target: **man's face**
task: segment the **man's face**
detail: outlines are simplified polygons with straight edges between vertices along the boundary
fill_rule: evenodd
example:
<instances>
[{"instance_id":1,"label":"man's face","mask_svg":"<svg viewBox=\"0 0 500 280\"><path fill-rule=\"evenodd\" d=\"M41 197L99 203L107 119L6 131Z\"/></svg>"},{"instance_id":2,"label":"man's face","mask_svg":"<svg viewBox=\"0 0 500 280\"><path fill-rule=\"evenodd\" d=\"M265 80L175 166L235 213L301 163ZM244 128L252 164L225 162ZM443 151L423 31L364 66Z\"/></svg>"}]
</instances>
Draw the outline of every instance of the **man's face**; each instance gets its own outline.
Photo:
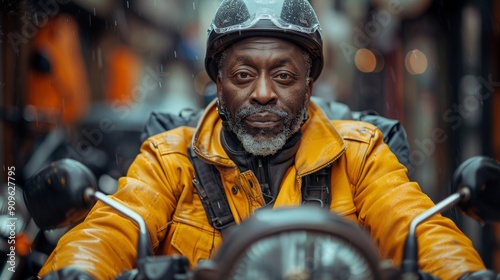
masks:
<instances>
[{"instance_id":1,"label":"man's face","mask_svg":"<svg viewBox=\"0 0 500 280\"><path fill-rule=\"evenodd\" d=\"M265 156L273 154L283 147L289 137L299 130L303 120L312 90L312 83L308 82L308 75L309 66L303 50L294 44L281 39L257 37L243 40L235 44L227 51L222 61L220 76L217 79L217 94L222 107L229 114L228 119L229 129L233 131L242 143L246 151L255 155Z\"/></svg>"}]
</instances>

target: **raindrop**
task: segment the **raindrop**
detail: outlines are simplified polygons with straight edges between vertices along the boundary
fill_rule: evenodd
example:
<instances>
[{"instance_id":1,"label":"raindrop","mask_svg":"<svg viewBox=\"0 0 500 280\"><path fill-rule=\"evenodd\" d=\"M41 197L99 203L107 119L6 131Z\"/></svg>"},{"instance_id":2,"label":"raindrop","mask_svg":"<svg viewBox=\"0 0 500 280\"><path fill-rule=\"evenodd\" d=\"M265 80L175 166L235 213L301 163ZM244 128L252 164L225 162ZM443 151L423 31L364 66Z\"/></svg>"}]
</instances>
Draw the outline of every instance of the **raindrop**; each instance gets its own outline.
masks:
<instances>
[{"instance_id":1,"label":"raindrop","mask_svg":"<svg viewBox=\"0 0 500 280\"><path fill-rule=\"evenodd\" d=\"M390 70L392 80L395 82L396 81L395 72L394 74L394 70L392 67Z\"/></svg>"},{"instance_id":2,"label":"raindrop","mask_svg":"<svg viewBox=\"0 0 500 280\"><path fill-rule=\"evenodd\" d=\"M192 2L193 6L192 4L193 8L193 10L196 10L196 3L194 2Z\"/></svg>"},{"instance_id":3,"label":"raindrop","mask_svg":"<svg viewBox=\"0 0 500 280\"><path fill-rule=\"evenodd\" d=\"M174 53L174 57L177 58L177 54L175 50Z\"/></svg>"},{"instance_id":4,"label":"raindrop","mask_svg":"<svg viewBox=\"0 0 500 280\"><path fill-rule=\"evenodd\" d=\"M95 7L93 8L94 16L96 16L96 11Z\"/></svg>"},{"instance_id":5,"label":"raindrop","mask_svg":"<svg viewBox=\"0 0 500 280\"><path fill-rule=\"evenodd\" d=\"M97 56L98 68L101 69L103 65L101 52L101 48L98 48L97 51Z\"/></svg>"},{"instance_id":6,"label":"raindrop","mask_svg":"<svg viewBox=\"0 0 500 280\"><path fill-rule=\"evenodd\" d=\"M126 4L127 8L129 8L129 1L127 1Z\"/></svg>"}]
</instances>

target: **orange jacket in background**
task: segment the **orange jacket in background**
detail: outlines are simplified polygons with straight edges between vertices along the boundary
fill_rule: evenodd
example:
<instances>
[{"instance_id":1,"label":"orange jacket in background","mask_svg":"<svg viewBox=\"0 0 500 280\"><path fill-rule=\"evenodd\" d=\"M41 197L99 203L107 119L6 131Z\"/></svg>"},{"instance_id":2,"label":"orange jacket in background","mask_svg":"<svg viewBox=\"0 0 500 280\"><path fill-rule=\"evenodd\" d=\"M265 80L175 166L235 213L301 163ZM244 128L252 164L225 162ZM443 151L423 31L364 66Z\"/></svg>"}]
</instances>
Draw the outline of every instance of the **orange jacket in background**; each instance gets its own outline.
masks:
<instances>
[{"instance_id":1,"label":"orange jacket in background","mask_svg":"<svg viewBox=\"0 0 500 280\"><path fill-rule=\"evenodd\" d=\"M28 69L26 105L32 112L36 113L36 119L40 121L48 120L52 124L72 125L84 116L90 103L90 87L80 42L78 25L74 18L69 15L62 14L50 19L48 23L39 29L33 41L32 55L37 53L46 58L50 67L48 72L43 72L31 67Z\"/></svg>"}]
</instances>

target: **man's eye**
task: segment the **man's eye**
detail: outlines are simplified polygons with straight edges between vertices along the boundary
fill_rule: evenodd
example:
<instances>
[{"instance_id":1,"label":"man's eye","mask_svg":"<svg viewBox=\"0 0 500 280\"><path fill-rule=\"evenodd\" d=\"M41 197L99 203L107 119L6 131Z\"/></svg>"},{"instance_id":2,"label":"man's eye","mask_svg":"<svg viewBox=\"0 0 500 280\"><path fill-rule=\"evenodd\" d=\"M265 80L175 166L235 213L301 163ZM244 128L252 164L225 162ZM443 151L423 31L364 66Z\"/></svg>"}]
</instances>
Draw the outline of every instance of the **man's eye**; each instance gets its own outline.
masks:
<instances>
[{"instance_id":1,"label":"man's eye","mask_svg":"<svg viewBox=\"0 0 500 280\"><path fill-rule=\"evenodd\" d=\"M278 76L279 78L284 80L289 79L290 79L291 76L288 74L284 73L280 73Z\"/></svg>"},{"instance_id":2,"label":"man's eye","mask_svg":"<svg viewBox=\"0 0 500 280\"><path fill-rule=\"evenodd\" d=\"M240 72L242 73L238 73L238 77L242 79L245 79L249 77L248 73L244 72Z\"/></svg>"}]
</instances>

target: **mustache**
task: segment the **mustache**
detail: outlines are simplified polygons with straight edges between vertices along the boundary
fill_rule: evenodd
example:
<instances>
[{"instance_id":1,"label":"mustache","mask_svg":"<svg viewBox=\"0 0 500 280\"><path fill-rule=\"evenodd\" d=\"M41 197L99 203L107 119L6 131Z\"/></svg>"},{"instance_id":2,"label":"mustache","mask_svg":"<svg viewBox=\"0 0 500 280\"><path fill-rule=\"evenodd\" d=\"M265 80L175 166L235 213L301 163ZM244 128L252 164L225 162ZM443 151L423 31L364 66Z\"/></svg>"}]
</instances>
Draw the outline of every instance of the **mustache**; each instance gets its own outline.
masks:
<instances>
[{"instance_id":1,"label":"mustache","mask_svg":"<svg viewBox=\"0 0 500 280\"><path fill-rule=\"evenodd\" d=\"M286 111L282 109L274 107L268 106L255 106L251 107L247 107L239 109L236 114L236 119L241 120L252 114L266 113L270 113L278 116L282 118L288 119L289 115L290 114Z\"/></svg>"}]
</instances>

